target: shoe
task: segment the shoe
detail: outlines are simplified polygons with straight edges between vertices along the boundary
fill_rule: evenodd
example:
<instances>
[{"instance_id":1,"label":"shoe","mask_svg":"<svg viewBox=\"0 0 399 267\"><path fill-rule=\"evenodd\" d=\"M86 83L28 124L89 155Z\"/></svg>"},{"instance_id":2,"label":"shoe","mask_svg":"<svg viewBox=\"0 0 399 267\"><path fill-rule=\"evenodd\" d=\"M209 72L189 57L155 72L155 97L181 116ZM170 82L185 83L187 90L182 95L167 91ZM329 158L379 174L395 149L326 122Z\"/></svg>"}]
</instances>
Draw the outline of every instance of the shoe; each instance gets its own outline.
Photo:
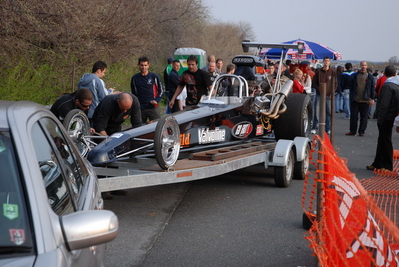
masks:
<instances>
[{"instance_id":1,"label":"shoe","mask_svg":"<svg viewBox=\"0 0 399 267\"><path fill-rule=\"evenodd\" d=\"M372 165L369 165L365 167L367 168L365 169L369 170L373 170L376 168Z\"/></svg>"},{"instance_id":2,"label":"shoe","mask_svg":"<svg viewBox=\"0 0 399 267\"><path fill-rule=\"evenodd\" d=\"M386 172L391 172L391 170L384 168L380 168L382 169L378 169L379 171Z\"/></svg>"},{"instance_id":3,"label":"shoe","mask_svg":"<svg viewBox=\"0 0 399 267\"><path fill-rule=\"evenodd\" d=\"M355 133L349 132L344 135L352 136L355 136Z\"/></svg>"},{"instance_id":4,"label":"shoe","mask_svg":"<svg viewBox=\"0 0 399 267\"><path fill-rule=\"evenodd\" d=\"M330 135L331 133L330 129L328 132L327 130L327 134Z\"/></svg>"},{"instance_id":5,"label":"shoe","mask_svg":"<svg viewBox=\"0 0 399 267\"><path fill-rule=\"evenodd\" d=\"M371 115L369 113L368 115L368 119L371 119Z\"/></svg>"},{"instance_id":6,"label":"shoe","mask_svg":"<svg viewBox=\"0 0 399 267\"><path fill-rule=\"evenodd\" d=\"M350 118L351 117L346 117L344 118L349 120Z\"/></svg>"},{"instance_id":7,"label":"shoe","mask_svg":"<svg viewBox=\"0 0 399 267\"><path fill-rule=\"evenodd\" d=\"M126 195L129 193L125 190L114 190L116 191L111 191L110 194L113 195Z\"/></svg>"},{"instance_id":8,"label":"shoe","mask_svg":"<svg viewBox=\"0 0 399 267\"><path fill-rule=\"evenodd\" d=\"M364 136L364 133L359 133L359 136L362 137Z\"/></svg>"},{"instance_id":9,"label":"shoe","mask_svg":"<svg viewBox=\"0 0 399 267\"><path fill-rule=\"evenodd\" d=\"M105 199L110 200L108 199L113 199L113 196L109 193L111 192L102 192L101 195L102 198Z\"/></svg>"},{"instance_id":10,"label":"shoe","mask_svg":"<svg viewBox=\"0 0 399 267\"><path fill-rule=\"evenodd\" d=\"M311 130L311 134L316 134L316 130L312 129L314 130Z\"/></svg>"}]
</instances>

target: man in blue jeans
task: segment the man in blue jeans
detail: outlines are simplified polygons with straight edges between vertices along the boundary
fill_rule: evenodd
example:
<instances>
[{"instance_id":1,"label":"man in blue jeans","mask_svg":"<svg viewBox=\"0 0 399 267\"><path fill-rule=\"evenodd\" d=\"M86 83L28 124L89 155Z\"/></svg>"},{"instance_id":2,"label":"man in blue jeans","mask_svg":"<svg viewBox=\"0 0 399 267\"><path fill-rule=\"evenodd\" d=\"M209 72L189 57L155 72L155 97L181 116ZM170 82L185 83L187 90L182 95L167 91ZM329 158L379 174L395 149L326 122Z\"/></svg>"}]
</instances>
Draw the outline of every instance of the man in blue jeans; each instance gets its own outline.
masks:
<instances>
[{"instance_id":1,"label":"man in blue jeans","mask_svg":"<svg viewBox=\"0 0 399 267\"><path fill-rule=\"evenodd\" d=\"M341 87L343 91L344 97L344 107L345 117L346 119L350 119L350 89L352 86L352 77L355 72L352 70L352 66L353 67L351 63L346 63L345 65L345 69L346 69L341 75Z\"/></svg>"},{"instance_id":2,"label":"man in blue jeans","mask_svg":"<svg viewBox=\"0 0 399 267\"><path fill-rule=\"evenodd\" d=\"M320 85L324 83L326 84L325 91L326 89L326 108L325 112L326 112L325 130L329 135L331 132L331 101L332 95L336 91L336 87L337 83L333 81L336 77L336 73L334 69L330 67L330 57L324 57L323 62L323 68L317 70L312 82L312 86L316 89L317 94L316 95L316 104L317 102L316 113L319 110L321 87Z\"/></svg>"}]
</instances>

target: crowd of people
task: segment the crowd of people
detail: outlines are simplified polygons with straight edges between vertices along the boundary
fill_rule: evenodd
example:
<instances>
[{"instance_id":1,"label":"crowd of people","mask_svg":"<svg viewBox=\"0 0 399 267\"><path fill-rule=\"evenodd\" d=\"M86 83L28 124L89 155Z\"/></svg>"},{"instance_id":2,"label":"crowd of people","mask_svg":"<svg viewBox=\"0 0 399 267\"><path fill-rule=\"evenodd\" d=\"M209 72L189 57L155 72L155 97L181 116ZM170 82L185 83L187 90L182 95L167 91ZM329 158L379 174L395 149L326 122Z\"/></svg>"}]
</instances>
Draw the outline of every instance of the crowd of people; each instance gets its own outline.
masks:
<instances>
[{"instance_id":1,"label":"crowd of people","mask_svg":"<svg viewBox=\"0 0 399 267\"><path fill-rule=\"evenodd\" d=\"M166 91L167 104L165 113L172 113L190 109L198 104L202 96L208 94L214 80L221 74L233 74L235 70L235 64L228 64L224 72L223 67L223 60L212 55L207 56L207 65L202 68L198 68L198 57L191 54L187 59L187 69L180 76L179 71L181 67L180 61L169 57L163 75L163 84L159 75L150 71L150 60L146 57L139 57L137 65L140 71L131 78L131 92L115 92L115 88L106 88L103 78L107 69L107 63L100 61L94 63L91 73L84 74L78 84L78 90L74 93L61 96L52 106L51 110L61 122L72 109L80 109L86 114L90 121L91 131L105 136L121 131L121 125L129 117L133 128L160 118L161 114L159 104ZM399 117L396 117L399 109L399 80L396 76L396 68L388 65L382 74L377 69L373 72L368 66L366 61L361 61L358 69L353 69L353 65L349 62L342 66L332 67L330 58L324 57L322 68L314 69L308 61L293 63L288 60L284 62L272 62L268 60L264 70L265 81L262 86L262 91L269 92L277 86L283 86L289 79L293 80L292 93L299 93L308 94L311 98L313 108L312 129L310 133L314 134L318 131L321 95L325 95L325 130L327 134L331 134L331 104L334 97L335 113L345 113L345 118L350 120L348 136L364 136L367 126L368 119L372 117L371 108L374 104L374 100L378 98L377 106L373 116L377 121L379 132L378 143L375 160L367 169L376 169L392 170L392 128L395 122L399 133ZM281 84L276 85L277 79Z\"/></svg>"}]
</instances>

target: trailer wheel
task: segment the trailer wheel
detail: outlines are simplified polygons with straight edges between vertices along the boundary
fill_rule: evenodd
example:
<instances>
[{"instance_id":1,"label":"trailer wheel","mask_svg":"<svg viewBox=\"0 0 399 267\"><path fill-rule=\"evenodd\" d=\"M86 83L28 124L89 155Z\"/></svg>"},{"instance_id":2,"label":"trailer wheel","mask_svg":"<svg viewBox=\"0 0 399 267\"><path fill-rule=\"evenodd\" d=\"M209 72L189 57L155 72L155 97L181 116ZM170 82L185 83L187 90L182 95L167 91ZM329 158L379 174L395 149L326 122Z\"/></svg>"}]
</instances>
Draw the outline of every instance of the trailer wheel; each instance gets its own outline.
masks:
<instances>
[{"instance_id":1,"label":"trailer wheel","mask_svg":"<svg viewBox=\"0 0 399 267\"><path fill-rule=\"evenodd\" d=\"M303 180L306 178L306 174L309 168L309 165L310 149L308 144L305 151L305 155L303 160L295 163L294 168L294 179Z\"/></svg>"},{"instance_id":2,"label":"trailer wheel","mask_svg":"<svg viewBox=\"0 0 399 267\"><path fill-rule=\"evenodd\" d=\"M155 157L157 162L161 168L165 170L173 166L176 162L178 158L180 149L180 131L179 126L175 118L170 115L166 115L159 120L156 127L154 135L154 147Z\"/></svg>"},{"instance_id":3,"label":"trailer wheel","mask_svg":"<svg viewBox=\"0 0 399 267\"><path fill-rule=\"evenodd\" d=\"M86 155L90 149L89 143L85 141L85 136L89 136L91 132L90 131L90 124L88 119L86 115L82 110L78 109L72 109L66 116L63 122L63 124L69 135L74 142L78 148L82 156Z\"/></svg>"},{"instance_id":4,"label":"trailer wheel","mask_svg":"<svg viewBox=\"0 0 399 267\"><path fill-rule=\"evenodd\" d=\"M273 121L273 127L276 140L283 139L293 140L296 136L304 137L308 137L310 133L312 121L312 115L313 115L311 102L310 97L304 94L291 93L287 98L285 102L287 109L285 112L280 115L280 117Z\"/></svg>"},{"instance_id":5,"label":"trailer wheel","mask_svg":"<svg viewBox=\"0 0 399 267\"><path fill-rule=\"evenodd\" d=\"M275 182L278 187L288 187L290 184L293 178L294 164L294 155L292 149L291 149L289 153L287 162L286 166L282 167L274 167L274 174Z\"/></svg>"}]
</instances>

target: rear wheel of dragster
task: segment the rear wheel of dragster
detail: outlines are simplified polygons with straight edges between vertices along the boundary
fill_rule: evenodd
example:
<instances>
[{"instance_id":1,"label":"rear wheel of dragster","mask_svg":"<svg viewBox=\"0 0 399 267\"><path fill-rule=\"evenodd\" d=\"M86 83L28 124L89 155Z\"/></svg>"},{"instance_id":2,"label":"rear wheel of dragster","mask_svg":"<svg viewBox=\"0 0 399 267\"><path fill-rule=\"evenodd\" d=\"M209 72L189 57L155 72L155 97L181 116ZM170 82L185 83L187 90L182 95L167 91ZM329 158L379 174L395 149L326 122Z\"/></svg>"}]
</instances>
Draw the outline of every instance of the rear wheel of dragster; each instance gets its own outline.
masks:
<instances>
[{"instance_id":1,"label":"rear wheel of dragster","mask_svg":"<svg viewBox=\"0 0 399 267\"><path fill-rule=\"evenodd\" d=\"M179 126L175 118L170 115L166 115L159 120L156 127L154 137L154 147L155 157L157 162L161 168L165 170L169 168L174 166L178 158L180 149L180 131Z\"/></svg>"},{"instance_id":2,"label":"rear wheel of dragster","mask_svg":"<svg viewBox=\"0 0 399 267\"><path fill-rule=\"evenodd\" d=\"M304 94L294 93L290 93L285 101L287 108L285 112L280 115L280 117L273 121L273 127L276 140L283 139L293 140L296 136L304 137L308 137L311 131L312 117L313 116L311 99L308 95Z\"/></svg>"},{"instance_id":3,"label":"rear wheel of dragster","mask_svg":"<svg viewBox=\"0 0 399 267\"><path fill-rule=\"evenodd\" d=\"M90 149L89 143L85 140L85 136L89 136L91 132L90 129L90 124L88 119L86 115L82 110L78 109L72 109L66 116L63 122L63 124L69 135L74 142L78 148L82 156L86 155Z\"/></svg>"},{"instance_id":4,"label":"rear wheel of dragster","mask_svg":"<svg viewBox=\"0 0 399 267\"><path fill-rule=\"evenodd\" d=\"M292 181L293 179L294 166L295 158L292 149L290 149L286 165L282 167L278 166L274 166L274 174L275 184L279 187L288 187Z\"/></svg>"},{"instance_id":5,"label":"rear wheel of dragster","mask_svg":"<svg viewBox=\"0 0 399 267\"><path fill-rule=\"evenodd\" d=\"M295 162L294 167L294 179L303 180L306 178L306 174L309 168L310 146L308 145L307 145L304 153L305 153L304 157L302 161Z\"/></svg>"}]
</instances>

